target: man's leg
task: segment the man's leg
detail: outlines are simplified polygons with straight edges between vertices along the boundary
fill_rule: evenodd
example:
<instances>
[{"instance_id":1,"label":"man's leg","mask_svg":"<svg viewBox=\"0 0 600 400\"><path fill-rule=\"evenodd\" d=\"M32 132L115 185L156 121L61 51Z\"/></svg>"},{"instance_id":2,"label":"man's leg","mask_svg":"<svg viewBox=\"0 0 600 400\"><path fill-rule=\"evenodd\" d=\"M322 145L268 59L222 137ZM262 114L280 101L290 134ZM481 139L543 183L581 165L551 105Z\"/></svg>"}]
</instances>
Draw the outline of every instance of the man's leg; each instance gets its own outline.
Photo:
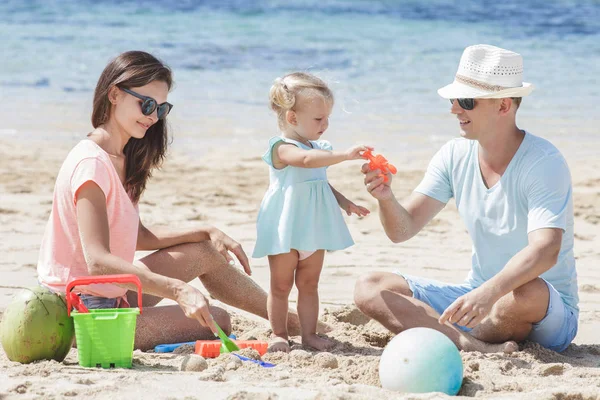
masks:
<instances>
[{"instance_id":1,"label":"man's leg","mask_svg":"<svg viewBox=\"0 0 600 400\"><path fill-rule=\"evenodd\" d=\"M541 321L546 315L549 303L549 290L545 281L540 278L536 278L502 297L493 307L489 315L477 326L470 332L473 336L483 341L491 343L497 343L512 340L519 342L525 340L531 331L534 323Z\"/></svg>"},{"instance_id":2,"label":"man's leg","mask_svg":"<svg viewBox=\"0 0 600 400\"><path fill-rule=\"evenodd\" d=\"M373 272L360 277L356 284L354 296L356 305L363 313L379 322L393 333L398 333L414 327L426 327L438 330L446 335L456 344L459 349L467 351L494 352L501 352L510 353L517 350L518 346L515 342L509 341L497 344L490 344L478 339L448 323L441 325L438 321L439 315L433 308L421 301L413 298L413 294L405 278L397 274L382 272Z\"/></svg>"}]
</instances>

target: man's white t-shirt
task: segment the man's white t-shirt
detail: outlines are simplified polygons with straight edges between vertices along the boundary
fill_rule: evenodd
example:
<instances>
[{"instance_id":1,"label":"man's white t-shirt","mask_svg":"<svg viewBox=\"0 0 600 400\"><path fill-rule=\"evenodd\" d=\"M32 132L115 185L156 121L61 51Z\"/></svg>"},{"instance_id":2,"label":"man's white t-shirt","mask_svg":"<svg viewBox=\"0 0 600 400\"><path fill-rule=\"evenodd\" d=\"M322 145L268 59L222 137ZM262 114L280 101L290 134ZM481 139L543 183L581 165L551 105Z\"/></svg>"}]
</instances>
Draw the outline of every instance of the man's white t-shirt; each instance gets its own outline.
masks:
<instances>
[{"instance_id":1,"label":"man's white t-shirt","mask_svg":"<svg viewBox=\"0 0 600 400\"><path fill-rule=\"evenodd\" d=\"M578 311L578 288L573 249L574 239L574 227L571 178L567 163L556 147L545 139L526 133L524 139L500 180L492 187L488 189L483 182L478 159L479 146L477 141L460 138L454 139L445 144L431 160L424 178L415 191L445 203L454 197L459 212L473 241L472 258L472 268L466 280L476 288L502 270L509 260L528 245L528 233L541 228L559 228L563 230L562 244L557 264L540 276L555 287L566 304Z\"/></svg>"}]
</instances>

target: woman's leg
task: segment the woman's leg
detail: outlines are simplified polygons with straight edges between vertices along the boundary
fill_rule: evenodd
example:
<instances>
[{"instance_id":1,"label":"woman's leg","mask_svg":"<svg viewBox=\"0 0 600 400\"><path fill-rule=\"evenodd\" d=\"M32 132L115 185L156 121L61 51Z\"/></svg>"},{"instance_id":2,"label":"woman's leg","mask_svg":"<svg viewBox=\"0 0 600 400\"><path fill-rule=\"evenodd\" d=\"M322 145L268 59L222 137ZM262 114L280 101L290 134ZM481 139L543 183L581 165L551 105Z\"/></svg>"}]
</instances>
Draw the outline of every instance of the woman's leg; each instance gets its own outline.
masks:
<instances>
[{"instance_id":1,"label":"woman's leg","mask_svg":"<svg viewBox=\"0 0 600 400\"><path fill-rule=\"evenodd\" d=\"M184 281L189 282L198 277L212 296L221 301L234 307L239 308L268 320L267 305L267 293L257 284L243 272L227 263L222 255L214 248L210 242L206 242L184 244L157 251L135 262L140 268L147 268L156 273ZM170 308L178 311L160 311L167 313L164 317L169 318L172 324L181 328L198 326L199 331L193 329L190 335L203 334L199 337L212 337L210 332L195 321L189 320L177 306ZM288 316L288 331L292 336L300 333L298 316L291 312ZM150 295L143 295L143 305L151 307L157 304L162 298ZM155 315L158 311L153 310L151 314L144 312L140 318L142 325L148 314L149 326L157 317L162 319L163 315ZM132 306L137 305L137 293L129 291L128 300ZM228 333L228 324L221 325L222 321L217 318L217 323ZM179 316L177 322L172 319L174 314Z\"/></svg>"},{"instance_id":2,"label":"woman's leg","mask_svg":"<svg viewBox=\"0 0 600 400\"><path fill-rule=\"evenodd\" d=\"M318 350L323 351L333 346L333 342L320 337L316 334L316 330L319 311L319 305L318 284L323 265L324 257L324 250L319 250L306 259L299 261L295 277L296 286L298 289L298 312L300 320L302 335L302 343Z\"/></svg>"},{"instance_id":3,"label":"woman's leg","mask_svg":"<svg viewBox=\"0 0 600 400\"><path fill-rule=\"evenodd\" d=\"M294 283L294 272L298 263L298 254L295 250L291 252L277 255L269 256L270 276L270 289L267 306L268 310L269 318L273 332L273 337L269 346L269 351L280 351L289 352L287 321L288 317L288 303L289 295Z\"/></svg>"},{"instance_id":4,"label":"woman's leg","mask_svg":"<svg viewBox=\"0 0 600 400\"><path fill-rule=\"evenodd\" d=\"M197 340L206 340L215 339L215 337L210 329L202 326L197 320L186 317L181 309L178 305L171 305L167 306L144 307L142 314L139 315L137 320L135 340L135 348L145 351L152 349L157 345L162 344L189 342ZM231 328L230 317L225 309L210 306L211 313L214 319L225 332L226 334L230 334Z\"/></svg>"}]
</instances>

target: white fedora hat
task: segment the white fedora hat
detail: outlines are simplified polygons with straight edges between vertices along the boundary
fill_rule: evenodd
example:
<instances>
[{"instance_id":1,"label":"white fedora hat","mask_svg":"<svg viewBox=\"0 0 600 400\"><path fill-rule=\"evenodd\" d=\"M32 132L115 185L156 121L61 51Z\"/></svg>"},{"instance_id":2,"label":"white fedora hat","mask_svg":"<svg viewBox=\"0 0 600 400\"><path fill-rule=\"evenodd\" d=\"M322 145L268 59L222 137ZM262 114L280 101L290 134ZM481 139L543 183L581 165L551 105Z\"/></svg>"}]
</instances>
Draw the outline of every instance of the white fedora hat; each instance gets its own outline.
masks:
<instances>
[{"instance_id":1,"label":"white fedora hat","mask_svg":"<svg viewBox=\"0 0 600 400\"><path fill-rule=\"evenodd\" d=\"M493 98L522 97L530 94L534 87L531 83L523 82L523 60L520 54L490 45L481 44L467 47L464 51L453 83L439 89L438 94L445 99L468 98Z\"/></svg>"}]
</instances>

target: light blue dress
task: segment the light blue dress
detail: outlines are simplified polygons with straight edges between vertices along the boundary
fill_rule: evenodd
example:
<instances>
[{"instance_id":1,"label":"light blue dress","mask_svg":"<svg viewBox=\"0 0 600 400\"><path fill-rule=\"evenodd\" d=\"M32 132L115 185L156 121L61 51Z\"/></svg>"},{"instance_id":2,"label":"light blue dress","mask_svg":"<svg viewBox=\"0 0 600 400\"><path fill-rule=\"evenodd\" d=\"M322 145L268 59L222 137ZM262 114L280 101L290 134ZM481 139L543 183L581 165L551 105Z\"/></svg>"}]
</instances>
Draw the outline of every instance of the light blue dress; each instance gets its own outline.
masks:
<instances>
[{"instance_id":1,"label":"light blue dress","mask_svg":"<svg viewBox=\"0 0 600 400\"><path fill-rule=\"evenodd\" d=\"M252 256L256 258L277 254L288 253L292 249L304 251L327 250L341 250L354 244L336 199L327 180L326 167L316 168L304 168L289 166L279 169L273 168L272 155L273 148L280 140L310 151L309 146L293 140L281 137L272 137L269 143L269 149L262 158L270 167L270 185L262 200L257 222L257 241ZM330 143L324 140L310 141L314 149L332 150Z\"/></svg>"}]
</instances>

